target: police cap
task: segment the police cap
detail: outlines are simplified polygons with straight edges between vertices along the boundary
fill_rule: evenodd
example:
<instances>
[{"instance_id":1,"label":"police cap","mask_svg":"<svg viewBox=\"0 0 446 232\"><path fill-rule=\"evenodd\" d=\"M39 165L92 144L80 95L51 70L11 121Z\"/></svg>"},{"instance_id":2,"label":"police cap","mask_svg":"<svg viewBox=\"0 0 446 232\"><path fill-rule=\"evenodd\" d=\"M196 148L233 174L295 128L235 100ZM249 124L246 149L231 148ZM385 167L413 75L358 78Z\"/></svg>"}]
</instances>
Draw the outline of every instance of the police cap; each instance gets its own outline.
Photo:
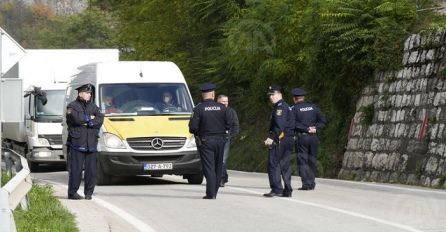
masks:
<instances>
[{"instance_id":1,"label":"police cap","mask_svg":"<svg viewBox=\"0 0 446 232\"><path fill-rule=\"evenodd\" d=\"M206 84L199 88L200 91L202 91L202 93L211 92L216 88L216 85L212 83L208 83L210 84Z\"/></svg>"},{"instance_id":2,"label":"police cap","mask_svg":"<svg viewBox=\"0 0 446 232\"><path fill-rule=\"evenodd\" d=\"M77 92L92 92L92 85L90 84L86 84L81 86L77 88L75 89L79 91Z\"/></svg>"},{"instance_id":3,"label":"police cap","mask_svg":"<svg viewBox=\"0 0 446 232\"><path fill-rule=\"evenodd\" d=\"M295 88L291 90L291 94L294 96L303 96L307 93L302 89L298 88Z\"/></svg>"},{"instance_id":4,"label":"police cap","mask_svg":"<svg viewBox=\"0 0 446 232\"><path fill-rule=\"evenodd\" d=\"M268 88L268 92L269 96L271 94L279 93L283 93L283 89L281 87L274 85L270 86Z\"/></svg>"}]
</instances>

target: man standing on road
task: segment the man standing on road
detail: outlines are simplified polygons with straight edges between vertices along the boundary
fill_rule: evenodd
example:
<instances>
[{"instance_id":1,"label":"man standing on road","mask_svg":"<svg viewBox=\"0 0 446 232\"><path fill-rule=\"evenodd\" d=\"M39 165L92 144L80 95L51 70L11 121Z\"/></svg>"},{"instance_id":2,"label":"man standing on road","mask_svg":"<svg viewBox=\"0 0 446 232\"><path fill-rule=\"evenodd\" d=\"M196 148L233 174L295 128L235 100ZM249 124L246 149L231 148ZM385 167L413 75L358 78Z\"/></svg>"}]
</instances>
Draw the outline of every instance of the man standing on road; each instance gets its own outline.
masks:
<instances>
[{"instance_id":1,"label":"man standing on road","mask_svg":"<svg viewBox=\"0 0 446 232\"><path fill-rule=\"evenodd\" d=\"M72 102L67 106L66 117L68 128L68 135L67 144L70 156L68 161L70 166L68 190L68 199L78 200L83 198L77 193L82 179L82 172L85 161L84 189L85 199L91 200L94 191L96 179L96 155L99 132L99 128L102 126L104 117L97 106L90 101L92 93L92 88L91 84L85 84L76 89L78 92L78 96L76 100Z\"/></svg>"},{"instance_id":2,"label":"man standing on road","mask_svg":"<svg viewBox=\"0 0 446 232\"><path fill-rule=\"evenodd\" d=\"M264 142L266 146L269 146L268 169L268 173L271 192L263 195L266 197L272 197L276 196L285 197L292 197L291 176L290 156L293 148L293 132L294 124L291 109L287 103L282 98L283 89L274 85L269 87L269 92L268 92L270 100L274 105L274 110L271 116L270 127L270 135ZM283 178L285 189L282 186L281 176Z\"/></svg>"},{"instance_id":3,"label":"man standing on road","mask_svg":"<svg viewBox=\"0 0 446 232\"><path fill-rule=\"evenodd\" d=\"M227 108L223 105L214 101L215 97L214 89L216 88L216 84L207 84L199 88L202 92L203 101L195 106L189 124L189 133L196 135L197 146L201 160L203 173L206 179L206 194L202 199L216 199L217 193L220 186L222 170L222 163L226 131L230 129L231 124L228 113Z\"/></svg>"},{"instance_id":4,"label":"man standing on road","mask_svg":"<svg viewBox=\"0 0 446 232\"><path fill-rule=\"evenodd\" d=\"M323 127L326 121L324 116L316 105L305 102L305 91L299 88L296 88L291 90L295 104L292 109L294 114L295 132L298 138L298 143L296 143L295 148L297 155L297 161L299 168L299 172L302 182L302 187L297 190L314 190L315 186L316 167L317 157L317 152L319 141L316 132Z\"/></svg>"},{"instance_id":5,"label":"man standing on road","mask_svg":"<svg viewBox=\"0 0 446 232\"><path fill-rule=\"evenodd\" d=\"M229 129L228 138L224 146L224 151L222 169L222 179L220 185L220 187L224 187L226 185L224 184L228 182L227 165L228 157L231 144L231 139L235 137L238 134L239 130L239 123L238 118L236 112L233 108L228 107L228 96L224 95L219 95L217 101L220 103L224 104L229 112L228 111L230 118L231 124L231 128Z\"/></svg>"}]
</instances>

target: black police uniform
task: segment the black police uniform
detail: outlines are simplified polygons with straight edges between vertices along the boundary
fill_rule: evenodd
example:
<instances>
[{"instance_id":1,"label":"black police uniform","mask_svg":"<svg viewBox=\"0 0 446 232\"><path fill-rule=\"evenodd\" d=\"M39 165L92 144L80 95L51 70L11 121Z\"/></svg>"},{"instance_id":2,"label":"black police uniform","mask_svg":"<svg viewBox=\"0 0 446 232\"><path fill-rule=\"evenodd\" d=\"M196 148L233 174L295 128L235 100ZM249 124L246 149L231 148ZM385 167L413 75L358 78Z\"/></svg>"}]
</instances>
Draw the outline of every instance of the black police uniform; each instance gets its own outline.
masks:
<instances>
[{"instance_id":1,"label":"black police uniform","mask_svg":"<svg viewBox=\"0 0 446 232\"><path fill-rule=\"evenodd\" d=\"M99 130L103 123L104 116L96 105L90 101L83 100L78 96L76 100L70 103L67 107L66 117L68 128L68 134L67 145L70 150L70 168L68 190L69 197L72 195L77 194L82 178L83 165L85 161L85 176L84 174L85 184L84 193L87 197L92 195L95 187L96 177L96 154L99 135ZM83 91L91 91L91 85L87 84L75 89L80 92ZM95 118L91 119L92 114Z\"/></svg>"},{"instance_id":2,"label":"black police uniform","mask_svg":"<svg viewBox=\"0 0 446 232\"><path fill-rule=\"evenodd\" d=\"M326 121L326 119L317 106L303 101L299 101L293 106L292 110L294 115L295 125L295 131L297 134L299 139L295 146L297 156L297 160L299 168L299 173L302 180L302 190L311 190L315 188L315 178L316 172L317 152L319 141L317 135L309 133L309 128L314 126L317 131L323 127ZM290 92L295 96L304 96L306 92L301 89L294 89Z\"/></svg>"},{"instance_id":3,"label":"black police uniform","mask_svg":"<svg viewBox=\"0 0 446 232\"><path fill-rule=\"evenodd\" d=\"M287 103L282 99L275 104L273 114L272 112L270 123L270 133L269 138L274 140L274 146L270 147L268 161L268 174L271 191L269 194L264 194L264 196L291 196L293 190L291 186L291 174L290 157L293 147L293 129L294 127L291 109ZM281 88L277 86L270 86L269 90L270 90L269 94L273 94L275 92L282 92ZM285 188L282 187L281 175L283 179Z\"/></svg>"},{"instance_id":4,"label":"black police uniform","mask_svg":"<svg viewBox=\"0 0 446 232\"><path fill-rule=\"evenodd\" d=\"M198 148L202 164L203 173L206 179L206 194L205 199L215 199L220 186L222 170L222 163L224 148L224 137L231 124L226 106L211 99L207 99L195 106L189 124L189 132L197 136L199 136L202 144ZM210 92L217 87L213 84L206 84L199 89L203 92Z\"/></svg>"}]
</instances>

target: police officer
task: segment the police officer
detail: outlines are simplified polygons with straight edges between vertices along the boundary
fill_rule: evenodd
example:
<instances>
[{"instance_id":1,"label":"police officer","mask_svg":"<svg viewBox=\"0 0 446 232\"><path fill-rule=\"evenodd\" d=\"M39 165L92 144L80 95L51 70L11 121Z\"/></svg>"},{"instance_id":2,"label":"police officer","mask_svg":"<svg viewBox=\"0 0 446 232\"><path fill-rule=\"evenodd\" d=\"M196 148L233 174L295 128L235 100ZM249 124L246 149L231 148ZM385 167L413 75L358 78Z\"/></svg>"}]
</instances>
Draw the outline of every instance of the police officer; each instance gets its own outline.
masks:
<instances>
[{"instance_id":1,"label":"police officer","mask_svg":"<svg viewBox=\"0 0 446 232\"><path fill-rule=\"evenodd\" d=\"M270 127L270 136L264 141L265 145L270 147L268 161L268 174L271 191L272 192L264 194L265 197L272 197L276 196L285 197L292 197L291 176L290 157L293 147L294 123L291 109L287 103L282 98L283 89L274 85L268 87L269 91L268 92L270 100L274 105L274 110L271 116ZM283 179L285 188L282 187L281 175Z\"/></svg>"},{"instance_id":2,"label":"police officer","mask_svg":"<svg viewBox=\"0 0 446 232\"><path fill-rule=\"evenodd\" d=\"M92 88L91 84L85 84L76 89L78 92L78 96L76 100L70 103L67 107L66 116L68 128L68 134L67 145L70 152L70 168L68 190L68 199L72 199L77 200L82 198L77 192L81 183L83 166L85 161L84 189L85 199L91 200L95 186L96 178L96 155L99 132L99 128L102 126L104 117L97 106L91 102L91 98Z\"/></svg>"},{"instance_id":3,"label":"police officer","mask_svg":"<svg viewBox=\"0 0 446 232\"><path fill-rule=\"evenodd\" d=\"M217 193L220 186L222 170L222 163L226 133L229 129L231 125L227 109L223 104L215 102L215 92L216 84L206 84L201 87L203 101L194 108L189 124L189 132L196 136L198 149L201 159L203 173L206 179L206 194L202 199L216 199Z\"/></svg>"},{"instance_id":4,"label":"police officer","mask_svg":"<svg viewBox=\"0 0 446 232\"><path fill-rule=\"evenodd\" d=\"M315 187L317 152L319 141L316 132L325 125L326 119L319 109L316 105L305 102L305 91L299 88L296 88L291 90L295 104L292 109L294 114L295 126L295 131L299 141L295 144L297 156L297 160L299 168L299 172L302 182L302 187L297 190L313 190Z\"/></svg>"}]
</instances>

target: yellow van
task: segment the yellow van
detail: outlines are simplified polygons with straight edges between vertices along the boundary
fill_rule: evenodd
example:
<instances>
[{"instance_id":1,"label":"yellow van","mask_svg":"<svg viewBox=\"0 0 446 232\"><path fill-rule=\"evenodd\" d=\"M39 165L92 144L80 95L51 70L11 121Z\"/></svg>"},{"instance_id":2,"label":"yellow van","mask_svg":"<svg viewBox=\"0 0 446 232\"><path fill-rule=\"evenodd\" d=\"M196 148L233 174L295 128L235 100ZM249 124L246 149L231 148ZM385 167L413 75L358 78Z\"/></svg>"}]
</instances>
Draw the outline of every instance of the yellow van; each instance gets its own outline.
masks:
<instances>
[{"instance_id":1,"label":"yellow van","mask_svg":"<svg viewBox=\"0 0 446 232\"><path fill-rule=\"evenodd\" d=\"M120 62L94 63L77 68L79 72L72 77L67 86L64 104L66 110L66 105L75 100L78 95L76 88L87 83L93 84L92 101L97 104L105 116L103 125L99 131L99 139L97 161L97 185L111 184L111 176L122 176L151 175L159 178L165 174L181 175L192 184L202 184L203 176L200 159L193 136L189 133L188 124L194 105L186 82L179 68L173 62L128 62L122 61ZM64 120L63 141L66 144L68 134L66 122ZM70 151L70 146L64 146L64 155L69 161Z\"/></svg>"}]
</instances>

